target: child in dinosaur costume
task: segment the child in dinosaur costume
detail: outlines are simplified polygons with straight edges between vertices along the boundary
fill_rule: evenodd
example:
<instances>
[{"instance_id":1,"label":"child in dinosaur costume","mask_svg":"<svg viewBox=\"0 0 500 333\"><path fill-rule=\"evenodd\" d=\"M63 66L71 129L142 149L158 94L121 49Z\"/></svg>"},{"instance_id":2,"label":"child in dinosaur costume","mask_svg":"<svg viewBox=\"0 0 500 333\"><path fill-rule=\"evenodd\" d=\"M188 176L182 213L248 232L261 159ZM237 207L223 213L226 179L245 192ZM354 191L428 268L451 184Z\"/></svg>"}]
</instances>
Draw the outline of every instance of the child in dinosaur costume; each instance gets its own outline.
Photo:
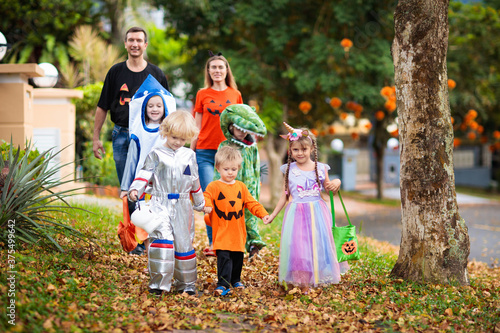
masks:
<instances>
[{"instance_id":1,"label":"child in dinosaur costume","mask_svg":"<svg viewBox=\"0 0 500 333\"><path fill-rule=\"evenodd\" d=\"M243 160L236 179L243 182L247 187L253 197L258 201L260 194L260 160L256 141L252 135L260 137L264 137L267 132L266 127L253 108L245 104L234 104L227 107L221 114L220 119L220 123L222 131L227 140L223 141L218 148L230 145L236 146L242 155ZM258 226L258 218L245 209L245 218L247 237L245 246L251 259L262 247L266 246L259 233ZM220 179L220 175L215 168L214 180Z\"/></svg>"}]
</instances>

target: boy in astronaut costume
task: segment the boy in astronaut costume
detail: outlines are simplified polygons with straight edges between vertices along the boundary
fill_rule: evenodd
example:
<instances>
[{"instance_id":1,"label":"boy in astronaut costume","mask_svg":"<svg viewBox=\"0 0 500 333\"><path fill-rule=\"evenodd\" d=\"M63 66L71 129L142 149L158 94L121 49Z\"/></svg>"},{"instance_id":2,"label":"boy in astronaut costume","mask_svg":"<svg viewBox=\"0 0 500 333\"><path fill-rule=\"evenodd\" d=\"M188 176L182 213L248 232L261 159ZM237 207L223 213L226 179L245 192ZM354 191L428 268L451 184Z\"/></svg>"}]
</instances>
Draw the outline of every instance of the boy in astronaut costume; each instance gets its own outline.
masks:
<instances>
[{"instance_id":1,"label":"boy in astronaut costume","mask_svg":"<svg viewBox=\"0 0 500 333\"><path fill-rule=\"evenodd\" d=\"M198 169L195 154L191 149L184 147L185 143L198 135L199 131L191 114L184 111L177 111L168 115L163 121L160 127L160 135L166 138L166 143L153 149L148 155L141 170L137 174L129 190L129 198L134 201L143 194L147 186L151 184L151 203L150 210L153 223L158 225L149 235L150 244L148 252L148 266L151 278L149 284L150 292L158 295L165 291L170 291L173 276L175 289L180 292L185 292L191 295L197 294L195 284L197 279L196 256L193 246L194 232L194 214L193 210L202 211L205 203L199 180Z\"/></svg>"}]
</instances>

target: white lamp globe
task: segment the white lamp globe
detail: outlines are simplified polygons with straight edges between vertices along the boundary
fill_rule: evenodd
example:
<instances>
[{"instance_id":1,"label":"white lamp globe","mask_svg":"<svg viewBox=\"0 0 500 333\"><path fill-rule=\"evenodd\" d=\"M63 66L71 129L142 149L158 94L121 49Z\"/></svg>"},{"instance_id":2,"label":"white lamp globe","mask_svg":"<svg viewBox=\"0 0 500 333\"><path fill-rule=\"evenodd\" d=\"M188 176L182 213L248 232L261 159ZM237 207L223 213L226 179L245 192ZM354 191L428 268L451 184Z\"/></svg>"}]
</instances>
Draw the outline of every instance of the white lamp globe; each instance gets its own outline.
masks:
<instances>
[{"instance_id":1,"label":"white lamp globe","mask_svg":"<svg viewBox=\"0 0 500 333\"><path fill-rule=\"evenodd\" d=\"M333 139L331 142L331 147L335 152L339 152L339 153L343 151L344 145L343 141L339 139Z\"/></svg>"},{"instance_id":2,"label":"white lamp globe","mask_svg":"<svg viewBox=\"0 0 500 333\"><path fill-rule=\"evenodd\" d=\"M390 133L394 132L394 131L398 130L398 125L396 123L393 123L389 124L386 128L386 130Z\"/></svg>"},{"instance_id":3,"label":"white lamp globe","mask_svg":"<svg viewBox=\"0 0 500 333\"><path fill-rule=\"evenodd\" d=\"M399 149L399 143L398 139L394 138L390 138L387 142L387 148L392 149L390 150L395 150Z\"/></svg>"},{"instance_id":4,"label":"white lamp globe","mask_svg":"<svg viewBox=\"0 0 500 333\"><path fill-rule=\"evenodd\" d=\"M7 51L7 41L5 37L1 31L0 34L0 61L3 59Z\"/></svg>"},{"instance_id":5,"label":"white lamp globe","mask_svg":"<svg viewBox=\"0 0 500 333\"><path fill-rule=\"evenodd\" d=\"M36 86L40 88L50 88L54 87L57 83L58 79L58 72L57 68L53 65L49 63L40 63L39 66L44 70L45 76L41 77L35 77L34 76L33 81Z\"/></svg>"}]
</instances>

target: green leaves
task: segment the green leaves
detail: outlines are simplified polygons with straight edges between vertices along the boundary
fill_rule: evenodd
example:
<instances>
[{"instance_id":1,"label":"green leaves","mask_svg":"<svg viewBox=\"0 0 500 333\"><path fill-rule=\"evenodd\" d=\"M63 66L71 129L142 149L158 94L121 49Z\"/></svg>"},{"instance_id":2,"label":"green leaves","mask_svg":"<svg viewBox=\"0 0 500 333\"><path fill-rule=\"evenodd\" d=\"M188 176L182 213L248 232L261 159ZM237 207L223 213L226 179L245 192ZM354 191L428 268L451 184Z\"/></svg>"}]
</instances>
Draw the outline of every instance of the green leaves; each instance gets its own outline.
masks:
<instances>
[{"instance_id":1,"label":"green leaves","mask_svg":"<svg viewBox=\"0 0 500 333\"><path fill-rule=\"evenodd\" d=\"M42 60L52 62L54 58L54 52L56 45L66 45L69 37L77 26L85 23L90 24L94 23L97 16L91 14L93 0L82 0L77 2L68 0L49 0L27 1L6 0L0 2L0 11L3 15L0 24L0 29L5 35L8 41L14 46L7 56L8 60L20 63L29 62L40 63L40 54L44 53Z\"/></svg>"},{"instance_id":2,"label":"green leaves","mask_svg":"<svg viewBox=\"0 0 500 333\"><path fill-rule=\"evenodd\" d=\"M65 224L61 223L54 217L54 213L68 213L73 209L65 200L74 190L61 190L61 186L73 181L73 179L57 179L60 169L66 165L51 165L59 152L46 151L39 154L29 141L22 153L20 148L15 149L12 145L3 144L0 165L2 176L0 184L0 244L7 245L9 236L8 225L13 225L13 229L16 236L16 240L33 245L44 246L64 251L54 236L63 234L67 237L75 239L86 240L85 236L75 229Z\"/></svg>"},{"instance_id":3,"label":"green leaves","mask_svg":"<svg viewBox=\"0 0 500 333\"><path fill-rule=\"evenodd\" d=\"M497 111L500 104L500 74L498 70L500 66L500 12L482 4L465 4L458 2L450 2L449 16L450 28L449 34L448 67L448 77L457 83L456 88L450 92L450 104L452 115L457 123L461 122L471 108L478 111L480 125L484 126L485 133L490 134L500 126L500 117Z\"/></svg>"}]
</instances>

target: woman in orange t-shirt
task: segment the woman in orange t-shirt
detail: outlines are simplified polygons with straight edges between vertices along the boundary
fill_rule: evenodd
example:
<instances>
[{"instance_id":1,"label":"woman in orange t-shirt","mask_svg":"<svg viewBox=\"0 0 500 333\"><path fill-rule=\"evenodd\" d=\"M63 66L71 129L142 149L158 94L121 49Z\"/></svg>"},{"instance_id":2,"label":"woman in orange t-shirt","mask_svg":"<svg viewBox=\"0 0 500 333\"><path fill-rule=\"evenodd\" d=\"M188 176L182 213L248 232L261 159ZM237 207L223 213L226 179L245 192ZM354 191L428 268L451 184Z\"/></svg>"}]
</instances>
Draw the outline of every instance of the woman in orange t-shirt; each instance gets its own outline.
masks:
<instances>
[{"instance_id":1,"label":"woman in orange t-shirt","mask_svg":"<svg viewBox=\"0 0 500 333\"><path fill-rule=\"evenodd\" d=\"M241 94L238 90L227 59L220 53L215 56L209 51L210 57L207 61L205 68L205 87L199 90L197 94L194 109L195 122L200 130L199 136L191 142L191 148L195 151L199 170L200 183L203 191L213 179L214 173L214 160L219 144L226 139L220 127L220 115L227 106L233 104L243 104ZM205 249L205 254L210 255L215 255L211 249L212 241L212 232L211 227L207 226L207 234L209 241L210 249Z\"/></svg>"}]
</instances>

